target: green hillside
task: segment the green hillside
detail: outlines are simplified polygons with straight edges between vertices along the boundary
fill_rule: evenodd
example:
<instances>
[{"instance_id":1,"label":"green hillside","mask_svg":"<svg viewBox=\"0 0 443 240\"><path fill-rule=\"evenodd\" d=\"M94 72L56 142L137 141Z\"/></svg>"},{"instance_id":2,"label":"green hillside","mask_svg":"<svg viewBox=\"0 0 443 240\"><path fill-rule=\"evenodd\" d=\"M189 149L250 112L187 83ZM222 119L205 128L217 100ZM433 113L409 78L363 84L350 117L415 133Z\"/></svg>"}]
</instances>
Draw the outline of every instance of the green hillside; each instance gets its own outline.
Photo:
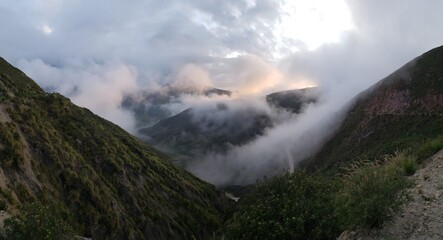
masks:
<instances>
[{"instance_id":1,"label":"green hillside","mask_svg":"<svg viewBox=\"0 0 443 240\"><path fill-rule=\"evenodd\" d=\"M183 170L177 168L163 159L162 154L136 139L117 126L95 115L87 109L75 106L70 100L56 93L47 94L23 73L0 58L0 197L1 205L8 209L14 209L26 203L37 202L55 207L69 224L73 226L77 234L95 239L201 239L215 234L222 224L223 210L228 202L215 187L201 181Z\"/></svg>"}]
</instances>

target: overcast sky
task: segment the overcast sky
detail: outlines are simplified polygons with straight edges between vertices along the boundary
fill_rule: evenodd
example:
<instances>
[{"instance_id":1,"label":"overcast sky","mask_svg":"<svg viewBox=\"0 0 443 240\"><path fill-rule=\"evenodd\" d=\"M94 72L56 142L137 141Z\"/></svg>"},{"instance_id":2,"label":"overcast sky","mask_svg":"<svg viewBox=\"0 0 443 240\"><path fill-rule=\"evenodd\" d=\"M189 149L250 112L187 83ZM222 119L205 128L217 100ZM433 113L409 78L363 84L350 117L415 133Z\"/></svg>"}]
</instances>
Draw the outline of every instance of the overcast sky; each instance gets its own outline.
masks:
<instances>
[{"instance_id":1,"label":"overcast sky","mask_svg":"<svg viewBox=\"0 0 443 240\"><path fill-rule=\"evenodd\" d=\"M329 87L351 89L349 96L354 94L380 79L416 56L443 43L443 13L443 2L436 0L291 0L134 0L129 1L117 0L0 0L0 55L29 74L45 89L59 91L69 96L77 103L91 108L100 114L115 121L123 113L113 112L114 106L125 93L173 81L174 76L187 64L191 64L208 74L214 86L252 93L267 93L273 91L319 84Z\"/></svg>"},{"instance_id":2,"label":"overcast sky","mask_svg":"<svg viewBox=\"0 0 443 240\"><path fill-rule=\"evenodd\" d=\"M121 108L121 101L125 95L158 88L165 84L188 87L192 85L211 86L233 90L240 96L261 95L276 91L318 85L326 92L322 105L310 108L299 119L271 129L262 137L246 145L234 149L225 156L210 159L194 169L194 173L213 183L223 184L229 181L237 183L252 182L267 171L266 166L274 164L277 158L282 162L296 162L309 152L310 147L318 145L326 136L335 113L352 97L424 52L443 44L443 1L436 0L147 0L0 0L0 56L21 69L35 80L47 91L58 91L71 99L74 103L89 108L94 112L133 132L134 122L132 113ZM224 171L229 174L232 170L247 169L246 179L213 174ZM209 174L205 165L222 165ZM258 164L250 164L259 158Z\"/></svg>"}]
</instances>

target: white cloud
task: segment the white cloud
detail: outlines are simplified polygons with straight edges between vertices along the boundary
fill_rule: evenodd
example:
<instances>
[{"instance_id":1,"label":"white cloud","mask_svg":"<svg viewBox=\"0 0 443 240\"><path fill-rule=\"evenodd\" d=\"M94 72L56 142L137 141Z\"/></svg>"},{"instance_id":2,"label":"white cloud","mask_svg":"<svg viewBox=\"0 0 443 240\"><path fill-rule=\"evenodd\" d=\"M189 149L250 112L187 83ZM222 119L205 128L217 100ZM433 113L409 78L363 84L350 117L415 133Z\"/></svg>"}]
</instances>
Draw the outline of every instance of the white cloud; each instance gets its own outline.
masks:
<instances>
[{"instance_id":1,"label":"white cloud","mask_svg":"<svg viewBox=\"0 0 443 240\"><path fill-rule=\"evenodd\" d=\"M48 35L52 33L53 31L53 29L47 25L43 25L42 30L44 34Z\"/></svg>"},{"instance_id":2,"label":"white cloud","mask_svg":"<svg viewBox=\"0 0 443 240\"><path fill-rule=\"evenodd\" d=\"M134 67L122 64L112 63L99 64L93 63L74 67L75 61L70 65L60 68L48 65L38 58L32 61L21 60L18 65L22 69L31 77L36 77L37 81L41 86L49 91L56 90L69 98L76 104L83 107L87 107L95 113L113 122L129 131L134 132L135 123L132 112L121 109L121 103L125 95L137 91L137 72Z\"/></svg>"},{"instance_id":3,"label":"white cloud","mask_svg":"<svg viewBox=\"0 0 443 240\"><path fill-rule=\"evenodd\" d=\"M21 68L43 86L67 95L76 102L129 129L131 123L130 114L120 109L119 102L124 94L181 79L177 84L188 85L199 83L232 89L249 94L266 93L295 86L320 85L329 93L324 100L327 111L310 110L304 118L287 126L287 134L278 128L266 135L269 140L286 143L285 149L297 149L297 142L306 141L306 133L314 139L322 134L308 134L323 128L310 129L312 119L334 119L334 112L352 97L418 55L443 43L443 31L440 25L443 21L443 2L436 0L423 1L419 0L357 0L317 1L231 0L218 1L212 0L176 0L154 1L137 0L131 1L109 0L85 1L36 0L32 1L0 1L0 22L5 23L0 25L0 55ZM265 139L255 142L261 151L274 155L273 145ZM254 177L271 163L258 161L263 165L246 166ZM282 149L283 157L278 161L285 162L288 156ZM240 148L250 152L253 145ZM293 152L292 161L299 161L298 157ZM241 158L241 152L233 155ZM347 7L351 17L345 12Z\"/></svg>"}]
</instances>

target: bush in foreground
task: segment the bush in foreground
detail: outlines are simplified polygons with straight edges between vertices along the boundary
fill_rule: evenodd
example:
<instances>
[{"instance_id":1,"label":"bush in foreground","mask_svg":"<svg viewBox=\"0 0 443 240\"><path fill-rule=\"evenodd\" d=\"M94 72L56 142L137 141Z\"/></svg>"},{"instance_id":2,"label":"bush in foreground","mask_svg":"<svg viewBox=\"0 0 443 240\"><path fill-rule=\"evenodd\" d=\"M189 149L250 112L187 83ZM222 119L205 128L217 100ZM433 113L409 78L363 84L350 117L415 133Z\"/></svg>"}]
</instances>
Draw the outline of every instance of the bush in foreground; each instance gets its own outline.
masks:
<instances>
[{"instance_id":1,"label":"bush in foreground","mask_svg":"<svg viewBox=\"0 0 443 240\"><path fill-rule=\"evenodd\" d=\"M326 239L330 236L339 234L339 229L334 214L334 210L331 196L335 188L334 182L328 181L320 176L311 176L302 171L299 171L292 174L286 174L282 176L278 176L268 181L258 183L254 192L250 195L245 197L241 204L243 208L228 225L227 237L230 239Z\"/></svg>"},{"instance_id":2,"label":"bush in foreground","mask_svg":"<svg viewBox=\"0 0 443 240\"><path fill-rule=\"evenodd\" d=\"M440 135L432 139L430 139L421 144L416 151L416 154L415 154L419 161L421 161L431 156L442 149L443 147L443 135Z\"/></svg>"},{"instance_id":3,"label":"bush in foreground","mask_svg":"<svg viewBox=\"0 0 443 240\"><path fill-rule=\"evenodd\" d=\"M343 230L359 228L371 228L379 226L391 217L406 200L406 189L409 185L409 180L405 177L415 171L416 166L415 159L403 151L380 161L373 162L365 161L355 162L344 169L344 173L333 177L327 177L319 175L310 175L302 171L275 177L267 181L259 182L253 192L240 200L240 209L227 224L227 239L335 239Z\"/></svg>"},{"instance_id":4,"label":"bush in foreground","mask_svg":"<svg viewBox=\"0 0 443 240\"><path fill-rule=\"evenodd\" d=\"M411 158L397 155L383 161L371 162L365 161L353 163L348 167L347 172L340 177L339 182L340 188L335 194L336 214L342 226L347 229L364 228L370 228L377 227L384 223L396 211L406 199L406 189L408 185L408 181L404 176L410 174Z\"/></svg>"},{"instance_id":5,"label":"bush in foreground","mask_svg":"<svg viewBox=\"0 0 443 240\"><path fill-rule=\"evenodd\" d=\"M72 229L69 225L56 215L54 210L36 203L23 206L20 210L20 214L16 217L12 217L5 220L5 225L0 239L17 240L68 240L75 239L74 231Z\"/></svg>"}]
</instances>

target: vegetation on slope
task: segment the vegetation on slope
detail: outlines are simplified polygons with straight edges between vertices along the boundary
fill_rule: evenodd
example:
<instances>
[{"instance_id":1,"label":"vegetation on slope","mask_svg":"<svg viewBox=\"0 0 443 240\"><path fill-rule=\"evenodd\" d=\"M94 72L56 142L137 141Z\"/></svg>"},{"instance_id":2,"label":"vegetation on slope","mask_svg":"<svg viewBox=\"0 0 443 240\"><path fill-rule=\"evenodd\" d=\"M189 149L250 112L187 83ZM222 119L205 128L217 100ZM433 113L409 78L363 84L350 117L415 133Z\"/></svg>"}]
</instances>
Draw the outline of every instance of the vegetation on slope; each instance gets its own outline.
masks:
<instances>
[{"instance_id":1,"label":"vegetation on slope","mask_svg":"<svg viewBox=\"0 0 443 240\"><path fill-rule=\"evenodd\" d=\"M201 181L184 171L163 160L159 153L133 137L117 126L95 115L86 109L77 107L64 97L56 93L47 94L21 72L0 58L0 201L9 207L16 207L25 203L38 202L54 206L78 234L99 239L107 238L118 239L140 239L144 238L165 239L182 239L203 238L214 233L222 224L222 209L226 201L214 187Z\"/></svg>"},{"instance_id":2,"label":"vegetation on slope","mask_svg":"<svg viewBox=\"0 0 443 240\"><path fill-rule=\"evenodd\" d=\"M227 234L228 239L334 239L345 229L370 228L379 226L391 217L406 199L406 190L410 183L406 176L411 174L409 167L412 156L405 153L399 153L395 155L387 157L377 162L365 161L358 161L343 169L341 174L332 177L322 174L311 175L302 170L276 177L267 181L259 182L252 193L243 197L240 201L239 210L228 223Z\"/></svg>"},{"instance_id":3,"label":"vegetation on slope","mask_svg":"<svg viewBox=\"0 0 443 240\"><path fill-rule=\"evenodd\" d=\"M55 239L60 240L70 240L75 239L75 233L71 226L68 225L57 213L56 209L44 206L37 203L23 205L20 210L20 215L6 219L0 237L3 240L51 240Z\"/></svg>"}]
</instances>

